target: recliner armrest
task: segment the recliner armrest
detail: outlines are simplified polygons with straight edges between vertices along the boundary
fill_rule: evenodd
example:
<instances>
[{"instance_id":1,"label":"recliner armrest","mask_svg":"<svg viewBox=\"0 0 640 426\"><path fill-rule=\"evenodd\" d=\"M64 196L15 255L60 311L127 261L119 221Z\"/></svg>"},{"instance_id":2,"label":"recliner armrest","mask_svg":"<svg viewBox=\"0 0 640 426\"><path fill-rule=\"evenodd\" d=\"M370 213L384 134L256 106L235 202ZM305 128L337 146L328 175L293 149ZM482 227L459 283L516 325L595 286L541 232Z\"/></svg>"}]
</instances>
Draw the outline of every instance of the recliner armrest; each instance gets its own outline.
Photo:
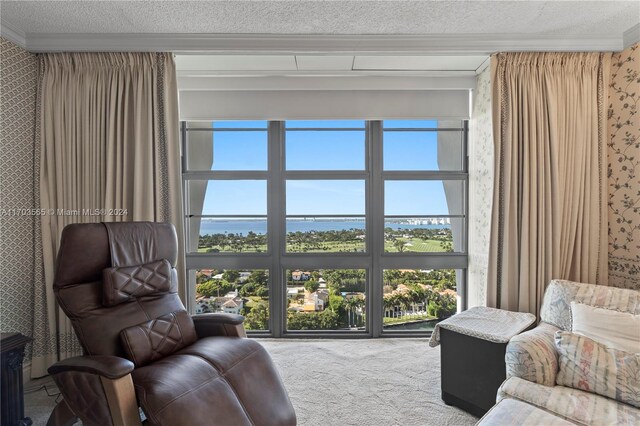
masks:
<instances>
[{"instance_id":1,"label":"recliner armrest","mask_svg":"<svg viewBox=\"0 0 640 426\"><path fill-rule=\"evenodd\" d=\"M209 314L202 314L192 316L197 334L199 338L214 336L225 336L246 337L246 333L243 325L244 317L240 315L221 313L211 313Z\"/></svg>"},{"instance_id":2,"label":"recliner armrest","mask_svg":"<svg viewBox=\"0 0 640 426\"><path fill-rule=\"evenodd\" d=\"M115 356L78 356L55 363L48 370L62 394L67 408L63 417L69 419L70 415L69 410L82 420L83 424L89 426L113 425L132 426L137 426L141 425L133 382L131 373L134 369L134 364L129 360Z\"/></svg>"},{"instance_id":3,"label":"recliner armrest","mask_svg":"<svg viewBox=\"0 0 640 426\"><path fill-rule=\"evenodd\" d=\"M123 358L115 356L78 356L60 361L48 368L49 374L54 375L65 372L80 372L98 375L110 379L117 379L127 375L134 370L134 366L133 362Z\"/></svg>"},{"instance_id":4,"label":"recliner armrest","mask_svg":"<svg viewBox=\"0 0 640 426\"><path fill-rule=\"evenodd\" d=\"M513 337L509 342L506 349L505 359L506 365L506 376L508 380L511 377L518 377L528 381L548 386L554 386L558 369L558 356L554 340L555 332L560 329L548 323L541 322L537 327L533 329Z\"/></svg>"}]
</instances>

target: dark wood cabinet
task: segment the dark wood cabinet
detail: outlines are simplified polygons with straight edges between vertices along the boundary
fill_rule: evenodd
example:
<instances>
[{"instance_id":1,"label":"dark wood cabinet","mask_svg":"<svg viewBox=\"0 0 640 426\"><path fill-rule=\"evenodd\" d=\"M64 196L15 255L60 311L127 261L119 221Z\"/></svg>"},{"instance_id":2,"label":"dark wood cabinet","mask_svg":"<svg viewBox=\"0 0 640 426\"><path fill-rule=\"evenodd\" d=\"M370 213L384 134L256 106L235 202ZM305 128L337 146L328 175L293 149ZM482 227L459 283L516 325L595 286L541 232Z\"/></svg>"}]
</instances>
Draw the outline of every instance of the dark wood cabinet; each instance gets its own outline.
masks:
<instances>
[{"instance_id":1,"label":"dark wood cabinet","mask_svg":"<svg viewBox=\"0 0 640 426\"><path fill-rule=\"evenodd\" d=\"M495 343L442 328L440 332L441 352L441 369L442 377L441 388L443 401L449 405L454 405L478 417L482 417L496 402L497 390L506 378L505 354L507 343Z\"/></svg>"},{"instance_id":2,"label":"dark wood cabinet","mask_svg":"<svg viewBox=\"0 0 640 426\"><path fill-rule=\"evenodd\" d=\"M1 363L1 375L0 379L1 385L1 426L28 426L32 425L32 420L24 416L23 375L22 370L25 347L32 339L19 333L1 333L0 341Z\"/></svg>"}]
</instances>

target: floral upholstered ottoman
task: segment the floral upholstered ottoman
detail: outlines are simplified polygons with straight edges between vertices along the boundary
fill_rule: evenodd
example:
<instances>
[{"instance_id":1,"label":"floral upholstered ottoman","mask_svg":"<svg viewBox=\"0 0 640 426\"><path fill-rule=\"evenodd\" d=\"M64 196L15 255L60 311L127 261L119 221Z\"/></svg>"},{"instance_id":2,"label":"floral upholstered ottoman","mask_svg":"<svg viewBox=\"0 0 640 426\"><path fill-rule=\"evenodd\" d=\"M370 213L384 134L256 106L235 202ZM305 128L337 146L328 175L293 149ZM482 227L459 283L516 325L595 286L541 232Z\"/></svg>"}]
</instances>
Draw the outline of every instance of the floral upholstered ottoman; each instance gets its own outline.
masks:
<instances>
[{"instance_id":1,"label":"floral upholstered ottoman","mask_svg":"<svg viewBox=\"0 0 640 426\"><path fill-rule=\"evenodd\" d=\"M536 318L533 314L513 312L486 307L475 307L453 316L437 324L429 343L432 347L441 344L441 395L444 402L449 405L454 405L478 417L482 416L495 404L497 390L506 377L505 354L507 344L512 337L534 325Z\"/></svg>"}]
</instances>

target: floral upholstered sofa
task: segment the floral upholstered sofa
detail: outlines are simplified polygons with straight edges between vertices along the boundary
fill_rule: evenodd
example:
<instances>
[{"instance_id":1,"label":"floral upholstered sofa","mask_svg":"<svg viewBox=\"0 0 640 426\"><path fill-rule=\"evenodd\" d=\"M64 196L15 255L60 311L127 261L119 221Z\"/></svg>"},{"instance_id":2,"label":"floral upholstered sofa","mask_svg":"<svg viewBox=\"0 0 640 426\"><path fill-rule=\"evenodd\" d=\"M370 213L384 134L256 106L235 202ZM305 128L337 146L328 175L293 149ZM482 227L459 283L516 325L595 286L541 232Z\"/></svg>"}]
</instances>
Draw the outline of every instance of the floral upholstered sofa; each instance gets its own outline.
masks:
<instances>
[{"instance_id":1,"label":"floral upholstered sofa","mask_svg":"<svg viewBox=\"0 0 640 426\"><path fill-rule=\"evenodd\" d=\"M579 382L573 387L557 385L559 372L558 338L569 333L555 333L561 330L572 332L571 301L579 303L636 315L640 314L640 291L557 280L552 280L546 290L541 311L541 321L537 327L512 338L506 350L507 379L498 390L497 401L513 399L525 402L573 423L589 425L640 425L640 410L637 406L640 399L640 373L637 367L640 363L640 354L628 353L623 362L633 365L627 371L625 366L617 370L625 372L626 377L614 379L613 384L605 382L605 387L614 388L606 397L596 393L601 393ZM579 358L575 369L580 369L591 362ZM621 355L617 355L612 358L618 362ZM620 391L620 381L624 385ZM620 402L629 401L630 396L632 403ZM597 385L602 386L602 381Z\"/></svg>"}]
</instances>

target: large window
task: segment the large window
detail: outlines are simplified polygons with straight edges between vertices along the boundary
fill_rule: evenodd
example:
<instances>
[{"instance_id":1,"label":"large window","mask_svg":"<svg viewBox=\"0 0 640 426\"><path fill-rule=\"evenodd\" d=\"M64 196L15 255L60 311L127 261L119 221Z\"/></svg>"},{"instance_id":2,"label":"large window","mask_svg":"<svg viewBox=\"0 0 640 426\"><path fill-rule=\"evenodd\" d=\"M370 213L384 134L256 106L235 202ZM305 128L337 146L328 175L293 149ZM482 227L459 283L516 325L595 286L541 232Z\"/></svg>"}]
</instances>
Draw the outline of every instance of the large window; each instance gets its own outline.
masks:
<instances>
[{"instance_id":1,"label":"large window","mask_svg":"<svg viewBox=\"0 0 640 426\"><path fill-rule=\"evenodd\" d=\"M229 312L245 315L248 331L278 336L315 334L392 335L429 333L437 321L465 308L467 219L466 121L396 120L381 121L327 120L323 121L218 121L182 123L187 253L189 283L188 306L194 313Z\"/></svg>"}]
</instances>

